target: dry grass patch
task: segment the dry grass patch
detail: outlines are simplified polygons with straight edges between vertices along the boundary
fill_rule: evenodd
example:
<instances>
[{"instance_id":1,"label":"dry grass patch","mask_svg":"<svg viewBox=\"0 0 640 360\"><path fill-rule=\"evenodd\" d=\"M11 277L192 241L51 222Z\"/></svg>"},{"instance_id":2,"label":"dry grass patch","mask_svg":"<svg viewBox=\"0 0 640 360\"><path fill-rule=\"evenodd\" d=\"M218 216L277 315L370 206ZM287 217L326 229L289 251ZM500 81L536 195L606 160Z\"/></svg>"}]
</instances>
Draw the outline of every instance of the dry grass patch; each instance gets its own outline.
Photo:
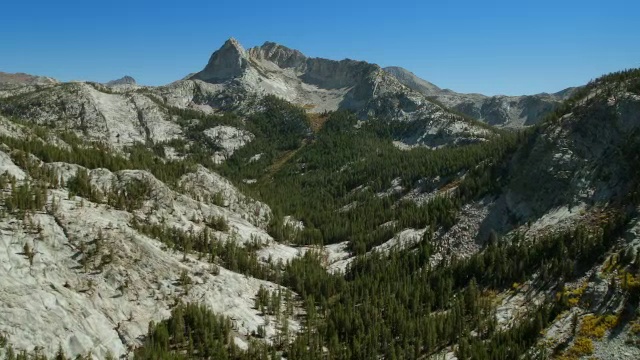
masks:
<instances>
[{"instance_id":1,"label":"dry grass patch","mask_svg":"<svg viewBox=\"0 0 640 360\"><path fill-rule=\"evenodd\" d=\"M311 128L314 133L318 133L322 128L326 122L329 118L329 114L327 113L324 114L320 113L308 113L309 123Z\"/></svg>"}]
</instances>

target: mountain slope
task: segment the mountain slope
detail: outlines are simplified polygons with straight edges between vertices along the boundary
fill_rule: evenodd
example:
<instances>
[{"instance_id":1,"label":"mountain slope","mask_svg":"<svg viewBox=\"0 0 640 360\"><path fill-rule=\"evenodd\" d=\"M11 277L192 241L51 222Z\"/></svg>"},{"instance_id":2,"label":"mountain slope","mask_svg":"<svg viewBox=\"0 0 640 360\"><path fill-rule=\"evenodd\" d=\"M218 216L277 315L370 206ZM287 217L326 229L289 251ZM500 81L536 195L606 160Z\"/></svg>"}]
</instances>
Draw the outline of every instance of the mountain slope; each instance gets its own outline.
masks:
<instances>
[{"instance_id":1,"label":"mountain slope","mask_svg":"<svg viewBox=\"0 0 640 360\"><path fill-rule=\"evenodd\" d=\"M104 141L113 146L122 147L138 142L144 143L148 141L159 142L180 136L181 130L175 123L170 121L170 116L150 98L138 92L130 91L124 94L114 93L106 87L96 84L82 83L78 82L61 84L6 98L0 104L5 110L5 114L26 118L33 123L57 128L74 129L80 132L89 139Z\"/></svg>"},{"instance_id":2,"label":"mountain slope","mask_svg":"<svg viewBox=\"0 0 640 360\"><path fill-rule=\"evenodd\" d=\"M539 343L539 350L563 359L571 359L591 355L598 358L612 358L619 356L630 359L640 356L638 348L632 345L637 339L637 331L633 330L640 319L632 312L637 309L639 289L632 279L638 279L637 271L640 261L637 256L639 241L637 230L640 208L637 193L640 185L637 152L640 147L640 71L630 70L605 76L574 93L539 130L537 134L515 159L512 179L489 216L502 214L504 223L510 218L524 238L539 236L540 232L574 232L571 236L565 237L562 252L581 243L582 232L595 228L605 233L617 228L596 247L581 253L565 252L572 265L564 271L558 280L559 293L557 297L567 310L552 320ZM523 288L515 292L526 296L533 296L537 291L530 288ZM548 273L544 268L540 273L543 283ZM510 301L505 301L506 307L514 306ZM616 283L624 278L620 285Z\"/></svg>"},{"instance_id":3,"label":"mountain slope","mask_svg":"<svg viewBox=\"0 0 640 360\"><path fill-rule=\"evenodd\" d=\"M225 179L201 167L184 174L170 187L145 170L129 165L126 170L113 171L98 166L91 171L71 161L75 158L113 168L115 163L107 160L112 154L99 159L87 156L97 150L90 143L75 143L72 152L68 143L50 133L48 148L32 127L12 123L0 117L0 124L3 146L0 157L3 215L1 219L2 281L0 333L19 349L39 348L46 354L53 354L59 346L68 354L91 354L95 359L128 354L139 345L150 321L162 321L179 301L202 303L234 320L235 343L246 349L249 337L263 326L269 337L276 332L274 320L254 309L253 297L261 288L274 291L280 287L270 282L254 278L260 270L264 279L270 270L244 249L252 246L269 247L274 243L264 229L271 212L266 205L247 198ZM43 195L32 204L29 191L17 194L28 187ZM51 158L47 163L23 150L30 149L40 156ZM209 246L211 253L204 258L193 250L203 251ZM292 329L297 328L297 321L291 320Z\"/></svg>"}]
</instances>

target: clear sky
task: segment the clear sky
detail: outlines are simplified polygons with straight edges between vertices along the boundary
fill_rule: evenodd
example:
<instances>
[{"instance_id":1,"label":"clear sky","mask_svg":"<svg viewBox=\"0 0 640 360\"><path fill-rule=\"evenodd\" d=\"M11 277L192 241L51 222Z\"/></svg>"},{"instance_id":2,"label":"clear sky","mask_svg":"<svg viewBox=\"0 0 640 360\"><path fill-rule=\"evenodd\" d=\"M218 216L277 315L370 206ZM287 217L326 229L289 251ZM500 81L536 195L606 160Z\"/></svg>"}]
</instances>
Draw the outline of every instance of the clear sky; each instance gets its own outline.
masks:
<instances>
[{"instance_id":1,"label":"clear sky","mask_svg":"<svg viewBox=\"0 0 640 360\"><path fill-rule=\"evenodd\" d=\"M402 66L441 87L463 92L515 95L557 91L570 86L579 85L604 73L640 66L640 0L525 1L375 1L322 0L272 1L239 0L233 1L75 1L55 1L5 0L0 8L0 71L29 73L51 76L63 81L74 80L108 81L127 74L148 85L166 84L204 67L211 53L232 35L247 48L272 41L297 49L310 56L337 59L349 58L368 61L384 66Z\"/></svg>"}]
</instances>

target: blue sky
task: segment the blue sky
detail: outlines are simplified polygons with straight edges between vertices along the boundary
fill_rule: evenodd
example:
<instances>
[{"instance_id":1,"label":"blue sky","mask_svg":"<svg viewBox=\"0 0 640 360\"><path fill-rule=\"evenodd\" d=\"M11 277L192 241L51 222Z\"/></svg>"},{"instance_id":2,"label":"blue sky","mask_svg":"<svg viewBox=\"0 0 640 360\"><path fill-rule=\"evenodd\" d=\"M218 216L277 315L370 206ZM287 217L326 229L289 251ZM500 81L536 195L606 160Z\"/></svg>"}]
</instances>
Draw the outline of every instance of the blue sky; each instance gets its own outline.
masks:
<instances>
[{"instance_id":1,"label":"blue sky","mask_svg":"<svg viewBox=\"0 0 640 360\"><path fill-rule=\"evenodd\" d=\"M335 59L350 58L372 62L385 66L395 65L404 67L438 86L458 91L516 95L558 90L583 83L604 73L631 67L640 67L640 2L631 0L584 1L454 1L312 1L194 1L184 2L142 1L7 1L2 4L0 16L0 71L29 73L52 76L61 80L83 80L106 81L128 74L144 84L160 86L203 68L212 52L232 35L246 47L259 45L268 40L298 49L307 55Z\"/></svg>"}]
</instances>

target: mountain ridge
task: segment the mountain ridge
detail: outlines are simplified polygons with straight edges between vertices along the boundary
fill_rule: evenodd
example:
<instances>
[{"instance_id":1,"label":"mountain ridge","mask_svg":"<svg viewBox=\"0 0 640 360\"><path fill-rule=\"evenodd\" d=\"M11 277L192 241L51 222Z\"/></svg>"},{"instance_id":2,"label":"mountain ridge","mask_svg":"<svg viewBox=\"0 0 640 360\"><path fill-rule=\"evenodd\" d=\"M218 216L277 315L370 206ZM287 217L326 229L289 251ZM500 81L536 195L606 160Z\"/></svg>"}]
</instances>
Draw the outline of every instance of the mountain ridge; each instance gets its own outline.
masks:
<instances>
[{"instance_id":1,"label":"mountain ridge","mask_svg":"<svg viewBox=\"0 0 640 360\"><path fill-rule=\"evenodd\" d=\"M232 82L249 92L258 93L262 91L276 95L298 104L312 106L311 111L321 112L326 110L347 109L367 114L366 106L374 103L379 94L416 92L408 98L425 97L422 101L435 101L449 108L489 124L502 127L521 127L536 124L576 88L568 88L556 93L546 93L518 96L471 94L463 94L447 89L442 89L403 68L394 66L383 68L376 64L351 59L335 60L316 57L308 57L299 51L274 42L267 41L262 45L245 50L237 40L231 38L225 42L221 48L213 53L204 69L188 78L216 84ZM386 74L391 75L392 79L386 78Z\"/></svg>"},{"instance_id":2,"label":"mountain ridge","mask_svg":"<svg viewBox=\"0 0 640 360\"><path fill-rule=\"evenodd\" d=\"M350 59L334 60L317 57L308 57L298 50L267 40L261 45L246 49L232 36L217 50L212 53L206 65L202 70L176 81L199 80L221 87L226 87L231 90L218 89L210 96L230 99L235 102L241 102L244 94L272 94L306 107L312 112L319 112L346 109L366 114L380 112L366 107L374 103L378 93L402 93L401 85L425 97L422 101L436 101L444 106L489 124L502 127L521 127L535 124L572 92L576 88L568 88L555 93L515 96L501 95L489 96L475 93L465 94L442 88L417 76L409 70L396 66L382 68L376 64ZM122 83L135 86L134 78L126 77L106 83L110 86ZM382 74L389 74L397 83L389 80ZM29 80L40 85L45 80ZM33 77L33 79L50 79L43 77ZM415 93L408 98L416 98Z\"/></svg>"},{"instance_id":3,"label":"mountain ridge","mask_svg":"<svg viewBox=\"0 0 640 360\"><path fill-rule=\"evenodd\" d=\"M490 96L478 93L458 93L449 89L442 89L434 84L420 78L409 70L399 67L387 67L383 69L395 77L406 86L444 104L450 108L489 124L504 127L516 127L529 126L537 123L549 112L563 100L569 97L576 87L567 88L554 93L542 93L531 95L512 96L508 95L496 95Z\"/></svg>"}]
</instances>

